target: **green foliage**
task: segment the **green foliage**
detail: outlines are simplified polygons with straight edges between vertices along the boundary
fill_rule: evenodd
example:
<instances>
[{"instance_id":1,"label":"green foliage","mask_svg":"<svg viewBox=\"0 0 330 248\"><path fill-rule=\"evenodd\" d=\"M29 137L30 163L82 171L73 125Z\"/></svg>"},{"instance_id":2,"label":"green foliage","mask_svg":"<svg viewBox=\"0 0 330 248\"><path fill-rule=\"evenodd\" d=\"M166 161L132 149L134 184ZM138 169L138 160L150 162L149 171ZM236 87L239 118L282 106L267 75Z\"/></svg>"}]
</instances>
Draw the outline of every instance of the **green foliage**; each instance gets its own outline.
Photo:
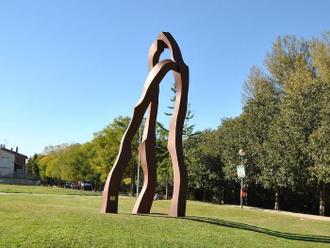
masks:
<instances>
[{"instance_id":1,"label":"green foliage","mask_svg":"<svg viewBox=\"0 0 330 248\"><path fill-rule=\"evenodd\" d=\"M26 169L26 173L29 175L31 175L35 177L39 177L39 173L38 160L38 154L35 154L27 160Z\"/></svg>"},{"instance_id":2,"label":"green foliage","mask_svg":"<svg viewBox=\"0 0 330 248\"><path fill-rule=\"evenodd\" d=\"M221 156L224 167L223 167L225 178L230 181L237 181L236 166L240 163L240 159L238 153L239 149L246 147L244 143L245 140L242 132L244 126L241 118L239 117L229 119L224 119L219 127L217 131L220 143L219 145L219 149L221 152Z\"/></svg>"},{"instance_id":3,"label":"green foliage","mask_svg":"<svg viewBox=\"0 0 330 248\"><path fill-rule=\"evenodd\" d=\"M324 82L330 82L330 31L326 31L328 32L324 32L321 39L313 39L310 43L311 51L311 55L318 77Z\"/></svg>"},{"instance_id":4,"label":"green foliage","mask_svg":"<svg viewBox=\"0 0 330 248\"><path fill-rule=\"evenodd\" d=\"M294 36L279 37L274 43L272 51L267 54L265 62L266 71L256 67L252 67L250 74L244 86L243 97L244 106L242 114L238 117L223 121L218 130L225 175L228 180L236 180L236 166L239 162L237 153L240 148L244 148L246 152L245 161L247 177L247 182L260 185L264 188L278 191L283 189L298 190L303 190L314 182L320 185L329 182L329 160L328 155L330 151L328 147L329 139L330 113L329 109L330 95L330 36L328 31L322 38L309 41L298 39Z\"/></svg>"},{"instance_id":5,"label":"green foliage","mask_svg":"<svg viewBox=\"0 0 330 248\"><path fill-rule=\"evenodd\" d=\"M212 130L205 130L205 131L197 133L189 139L187 141L185 145L186 155L185 153L187 167L188 167L189 184L189 188L192 189L199 190L203 192L203 199L204 201L208 195L213 200L220 202L222 197L221 193L224 185L224 179L223 168L219 146L219 139L216 139L217 135L216 131Z\"/></svg>"},{"instance_id":6,"label":"green foliage","mask_svg":"<svg viewBox=\"0 0 330 248\"><path fill-rule=\"evenodd\" d=\"M194 116L194 115L190 108L190 104L188 104L187 112L186 114L185 121L183 129L183 139L186 139L190 137L194 133L194 129L195 125L194 124L190 124L190 122ZM176 100L176 88L175 83L174 83L171 88L173 95L170 100L172 104L173 105L167 107L171 111L175 110L174 109L174 105ZM166 112L165 115L170 116L172 116L172 112ZM163 125L162 128L164 128ZM164 130L166 130L165 128Z\"/></svg>"},{"instance_id":7,"label":"green foliage","mask_svg":"<svg viewBox=\"0 0 330 248\"><path fill-rule=\"evenodd\" d=\"M314 179L321 184L326 183L330 183L330 93L330 84L327 82L322 83L321 95L319 99L320 117L320 121L318 127L314 131L309 137L309 143L308 152L311 157L313 162L308 169L311 173L312 179Z\"/></svg>"},{"instance_id":8,"label":"green foliage","mask_svg":"<svg viewBox=\"0 0 330 248\"><path fill-rule=\"evenodd\" d=\"M281 93L281 87L258 68L254 67L251 70L248 80L245 83L245 87L249 89L249 98L246 99L243 111L240 117L241 119L241 126L239 131L242 136L244 136L244 147L246 151L246 162L248 181L251 182L264 184L264 186L268 184L267 180L274 180L268 176L263 175L268 173L269 170L273 171L274 166L273 165L267 158L271 157L269 153L269 147L270 131L271 125L279 112L279 104Z\"/></svg>"},{"instance_id":9,"label":"green foliage","mask_svg":"<svg viewBox=\"0 0 330 248\"><path fill-rule=\"evenodd\" d=\"M130 121L129 117L118 117L109 125L101 131L96 133L93 140L82 145L78 144L51 146L46 147L43 154L38 156L36 159L41 179L46 182L50 180L65 181L80 181L89 180L98 183L99 181L103 182L105 181L110 170L114 163L118 153L121 139ZM125 173L124 178L131 177L131 172L134 171L137 163L137 151L138 141L136 136L132 143L132 159Z\"/></svg>"},{"instance_id":10,"label":"green foliage","mask_svg":"<svg viewBox=\"0 0 330 248\"><path fill-rule=\"evenodd\" d=\"M310 56L309 43L302 39L298 40L295 36L291 35L292 36L285 36L284 38L278 37L276 41L274 42L272 52L267 54L265 61L266 66L273 79L279 84L286 87L292 75L302 63L306 65L308 70L313 71L313 67L310 63Z\"/></svg>"},{"instance_id":11,"label":"green foliage","mask_svg":"<svg viewBox=\"0 0 330 248\"><path fill-rule=\"evenodd\" d=\"M164 128L162 124L158 122L157 125L156 135L157 137L156 153L157 165L157 175L158 189L161 191L165 191L165 198L169 197L169 192L170 188L173 184L173 174L171 161L169 153L167 148L168 136L168 130Z\"/></svg>"},{"instance_id":12,"label":"green foliage","mask_svg":"<svg viewBox=\"0 0 330 248\"><path fill-rule=\"evenodd\" d=\"M122 137L128 126L130 121L130 117L118 117L109 125L101 131L96 133L91 143L92 148L94 151L94 155L91 160L91 163L96 172L100 175L100 180L105 181L107 177L109 172L116 160L119 150L120 144ZM138 138L137 134L132 141L132 158L126 171L124 177L125 178L130 176L130 172L136 167L137 163L137 156Z\"/></svg>"},{"instance_id":13,"label":"green foliage","mask_svg":"<svg viewBox=\"0 0 330 248\"><path fill-rule=\"evenodd\" d=\"M165 189L165 198L169 197L169 191L173 183L173 176L172 165L169 153L167 149L168 135L168 130L162 124L158 122L157 125L157 175L158 187L160 190ZM194 115L190 109L190 105L188 105L187 113L185 119L183 130L183 137L184 147L187 140L194 135L194 125L190 123ZM165 115L172 116L172 111L174 110L174 106L176 98L176 87L174 82L171 88L173 95L170 100L172 104L171 106L168 106L169 112L166 112ZM185 162L189 159L186 155L185 157Z\"/></svg>"}]
</instances>

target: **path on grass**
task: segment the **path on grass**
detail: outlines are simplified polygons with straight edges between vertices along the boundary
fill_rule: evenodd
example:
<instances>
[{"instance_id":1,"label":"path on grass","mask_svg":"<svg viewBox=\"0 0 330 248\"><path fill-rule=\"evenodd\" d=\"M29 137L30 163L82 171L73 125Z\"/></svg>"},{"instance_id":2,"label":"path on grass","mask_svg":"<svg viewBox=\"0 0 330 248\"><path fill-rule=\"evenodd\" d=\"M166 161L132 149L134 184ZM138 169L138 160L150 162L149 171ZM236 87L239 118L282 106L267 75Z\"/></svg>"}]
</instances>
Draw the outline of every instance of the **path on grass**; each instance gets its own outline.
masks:
<instances>
[{"instance_id":1,"label":"path on grass","mask_svg":"<svg viewBox=\"0 0 330 248\"><path fill-rule=\"evenodd\" d=\"M243 205L243 209L246 209L259 211L266 212L274 214L286 215L291 216L297 217L303 220L304 219L319 220L326 221L330 221L330 217L324 216L314 215L308 214L298 213L287 211L276 210L259 208L258 207L244 206ZM236 205L228 205L226 206L231 206L236 208L240 208L240 206Z\"/></svg>"},{"instance_id":2,"label":"path on grass","mask_svg":"<svg viewBox=\"0 0 330 248\"><path fill-rule=\"evenodd\" d=\"M99 197L102 195L90 194L74 194L56 193L43 193L25 192L0 192L0 195L28 195L45 196L69 196L67 197L74 196L80 196L95 197ZM129 198L129 196L121 195L119 196L122 198Z\"/></svg>"}]
</instances>

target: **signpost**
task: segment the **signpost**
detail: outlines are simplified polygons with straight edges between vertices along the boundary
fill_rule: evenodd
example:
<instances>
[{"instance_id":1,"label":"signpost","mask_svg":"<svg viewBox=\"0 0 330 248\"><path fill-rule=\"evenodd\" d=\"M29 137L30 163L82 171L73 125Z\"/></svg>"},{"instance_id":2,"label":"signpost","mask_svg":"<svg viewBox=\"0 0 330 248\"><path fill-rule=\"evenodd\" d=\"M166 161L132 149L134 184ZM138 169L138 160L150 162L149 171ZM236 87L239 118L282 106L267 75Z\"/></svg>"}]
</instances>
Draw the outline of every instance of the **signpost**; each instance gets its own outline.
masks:
<instances>
[{"instance_id":1,"label":"signpost","mask_svg":"<svg viewBox=\"0 0 330 248\"><path fill-rule=\"evenodd\" d=\"M245 168L243 164L239 165L237 165L237 175L240 180L240 208L243 208L243 180L245 176Z\"/></svg>"},{"instance_id":2,"label":"signpost","mask_svg":"<svg viewBox=\"0 0 330 248\"><path fill-rule=\"evenodd\" d=\"M245 169L244 165L237 165L237 175L239 179L246 177L245 176Z\"/></svg>"},{"instance_id":3,"label":"signpost","mask_svg":"<svg viewBox=\"0 0 330 248\"><path fill-rule=\"evenodd\" d=\"M245 168L243 164L239 165L237 165L237 175L240 180L240 208L243 208L243 180L245 176Z\"/></svg>"},{"instance_id":4,"label":"signpost","mask_svg":"<svg viewBox=\"0 0 330 248\"><path fill-rule=\"evenodd\" d=\"M240 178L240 208L243 208L243 180L245 177L245 172L244 161L245 151L242 149L240 149L238 153L241 159L241 164L239 165L237 165L237 174L239 180Z\"/></svg>"}]
</instances>

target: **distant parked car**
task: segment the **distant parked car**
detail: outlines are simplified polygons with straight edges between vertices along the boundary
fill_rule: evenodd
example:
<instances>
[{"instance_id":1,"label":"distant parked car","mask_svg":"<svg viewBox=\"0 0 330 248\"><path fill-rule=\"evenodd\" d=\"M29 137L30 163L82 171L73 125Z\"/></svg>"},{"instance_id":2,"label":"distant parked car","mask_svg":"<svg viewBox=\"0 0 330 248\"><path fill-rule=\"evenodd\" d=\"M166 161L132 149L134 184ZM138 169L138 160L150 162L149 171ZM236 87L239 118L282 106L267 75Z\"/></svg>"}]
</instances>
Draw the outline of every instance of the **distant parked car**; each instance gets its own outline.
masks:
<instances>
[{"instance_id":1,"label":"distant parked car","mask_svg":"<svg viewBox=\"0 0 330 248\"><path fill-rule=\"evenodd\" d=\"M163 198L164 197L159 194L157 192L154 196L154 200L162 200Z\"/></svg>"},{"instance_id":2,"label":"distant parked car","mask_svg":"<svg viewBox=\"0 0 330 248\"><path fill-rule=\"evenodd\" d=\"M64 187L65 188L71 188L71 183L69 182L65 182Z\"/></svg>"},{"instance_id":3,"label":"distant parked car","mask_svg":"<svg viewBox=\"0 0 330 248\"><path fill-rule=\"evenodd\" d=\"M73 181L70 185L71 189L78 189L78 184L74 182Z\"/></svg>"},{"instance_id":4,"label":"distant parked car","mask_svg":"<svg viewBox=\"0 0 330 248\"><path fill-rule=\"evenodd\" d=\"M84 181L86 182L82 182L81 185L81 189L83 190L87 190L91 191L93 188L92 183L89 181Z\"/></svg>"}]
</instances>

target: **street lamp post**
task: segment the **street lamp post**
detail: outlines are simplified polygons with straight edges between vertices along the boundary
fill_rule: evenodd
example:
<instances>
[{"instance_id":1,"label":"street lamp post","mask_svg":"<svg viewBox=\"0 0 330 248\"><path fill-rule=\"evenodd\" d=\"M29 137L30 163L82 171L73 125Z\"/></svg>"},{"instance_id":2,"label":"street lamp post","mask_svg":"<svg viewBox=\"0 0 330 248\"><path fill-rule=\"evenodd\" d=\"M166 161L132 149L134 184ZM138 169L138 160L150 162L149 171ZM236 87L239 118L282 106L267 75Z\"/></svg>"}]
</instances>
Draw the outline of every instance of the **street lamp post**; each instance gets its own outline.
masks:
<instances>
[{"instance_id":1,"label":"street lamp post","mask_svg":"<svg viewBox=\"0 0 330 248\"><path fill-rule=\"evenodd\" d=\"M240 162L241 164L237 166L237 173L238 177L240 180L240 208L243 208L243 180L245 176L244 160L245 152L243 149L240 149L238 153L240 157Z\"/></svg>"},{"instance_id":2,"label":"street lamp post","mask_svg":"<svg viewBox=\"0 0 330 248\"><path fill-rule=\"evenodd\" d=\"M140 154L138 151L137 171L136 188L136 197L140 196L139 195L139 190L140 174ZM142 132L142 124L139 129L138 136L138 141L139 145L141 144Z\"/></svg>"}]
</instances>

